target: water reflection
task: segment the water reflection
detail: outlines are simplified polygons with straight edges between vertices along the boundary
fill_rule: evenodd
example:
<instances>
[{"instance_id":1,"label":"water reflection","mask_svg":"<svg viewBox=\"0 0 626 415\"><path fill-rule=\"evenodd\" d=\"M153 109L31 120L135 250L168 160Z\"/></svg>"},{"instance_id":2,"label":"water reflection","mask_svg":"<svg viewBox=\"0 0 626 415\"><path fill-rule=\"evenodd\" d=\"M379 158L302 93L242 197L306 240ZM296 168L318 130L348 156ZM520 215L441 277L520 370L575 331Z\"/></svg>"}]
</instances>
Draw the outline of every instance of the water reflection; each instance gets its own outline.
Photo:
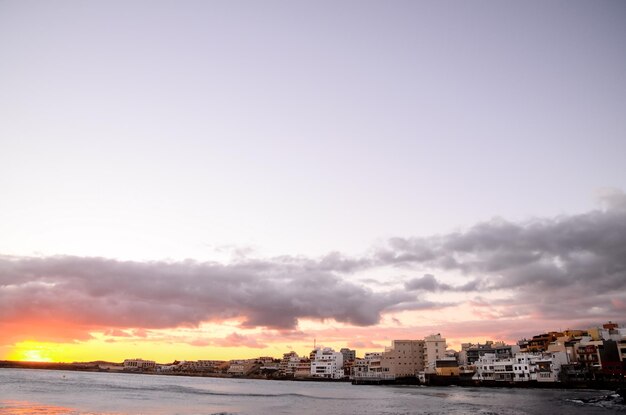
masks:
<instances>
[{"instance_id":1,"label":"water reflection","mask_svg":"<svg viewBox=\"0 0 626 415\"><path fill-rule=\"evenodd\" d=\"M12 401L0 401L0 415L100 415L92 412L80 412L75 409L51 405L24 401Z\"/></svg>"}]
</instances>

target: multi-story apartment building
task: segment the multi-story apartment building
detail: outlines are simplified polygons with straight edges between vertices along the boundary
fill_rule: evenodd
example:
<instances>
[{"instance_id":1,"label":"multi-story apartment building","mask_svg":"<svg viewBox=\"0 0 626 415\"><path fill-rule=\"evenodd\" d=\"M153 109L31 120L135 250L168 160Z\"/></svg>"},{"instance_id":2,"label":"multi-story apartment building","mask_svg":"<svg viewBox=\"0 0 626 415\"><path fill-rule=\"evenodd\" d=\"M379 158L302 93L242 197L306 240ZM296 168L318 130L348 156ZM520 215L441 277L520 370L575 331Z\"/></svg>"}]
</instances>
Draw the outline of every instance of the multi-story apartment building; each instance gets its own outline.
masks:
<instances>
[{"instance_id":1,"label":"multi-story apartment building","mask_svg":"<svg viewBox=\"0 0 626 415\"><path fill-rule=\"evenodd\" d=\"M293 376L297 367L300 362L300 358L295 351L292 351L287 353L283 354L283 358L279 365L279 374L282 376Z\"/></svg>"},{"instance_id":2,"label":"multi-story apartment building","mask_svg":"<svg viewBox=\"0 0 626 415\"><path fill-rule=\"evenodd\" d=\"M472 365L482 356L488 353L495 354L497 358L509 358L521 350L518 345L507 345L502 342L485 341L485 344L479 344L466 343L462 344L462 348L459 354L459 364L463 366Z\"/></svg>"},{"instance_id":3,"label":"multi-story apartment building","mask_svg":"<svg viewBox=\"0 0 626 415\"><path fill-rule=\"evenodd\" d=\"M565 353L560 352L556 353L517 353L514 357L506 358L498 358L495 354L489 353L481 356L475 364L477 369L472 379L482 381L513 382L526 382L530 381L547 382L555 382L559 380L559 375L561 368L561 363L565 357L560 355Z\"/></svg>"},{"instance_id":4,"label":"multi-story apartment building","mask_svg":"<svg viewBox=\"0 0 626 415\"><path fill-rule=\"evenodd\" d=\"M150 371L156 369L156 362L151 360L145 360L139 358L135 359L125 359L123 363L124 370L139 371Z\"/></svg>"},{"instance_id":5,"label":"multi-story apartment building","mask_svg":"<svg viewBox=\"0 0 626 415\"><path fill-rule=\"evenodd\" d=\"M576 354L578 359L578 363L590 370L601 367L600 362L600 357L598 351L598 346L602 344L602 341L594 340L590 340L590 337L583 337L577 344L576 350Z\"/></svg>"},{"instance_id":6,"label":"multi-story apartment building","mask_svg":"<svg viewBox=\"0 0 626 415\"><path fill-rule=\"evenodd\" d=\"M348 362L352 362L356 360L356 350L354 350L347 348L344 348L340 349L340 353L342 353L343 357L344 365Z\"/></svg>"},{"instance_id":7,"label":"multi-story apartment building","mask_svg":"<svg viewBox=\"0 0 626 415\"><path fill-rule=\"evenodd\" d=\"M396 378L416 376L419 372L424 370L425 354L425 340L393 340L391 346L386 348L381 357L381 371Z\"/></svg>"},{"instance_id":8,"label":"multi-story apartment building","mask_svg":"<svg viewBox=\"0 0 626 415\"><path fill-rule=\"evenodd\" d=\"M436 373L436 360L444 360L446 356L446 339L442 338L440 334L434 334L426 337L424 340L424 353L423 370L427 373Z\"/></svg>"},{"instance_id":9,"label":"multi-story apartment building","mask_svg":"<svg viewBox=\"0 0 626 415\"><path fill-rule=\"evenodd\" d=\"M417 376L419 372L436 373L436 362L439 360L445 360L446 354L446 340L439 334L434 334L426 337L424 340L393 340L391 346L386 348L381 357L381 371L388 377L399 378Z\"/></svg>"},{"instance_id":10,"label":"multi-story apartment building","mask_svg":"<svg viewBox=\"0 0 626 415\"><path fill-rule=\"evenodd\" d=\"M311 360L308 358L302 357L304 358L300 358L300 360L295 370L294 375L295 378L306 378L311 376Z\"/></svg>"},{"instance_id":11,"label":"multi-story apartment building","mask_svg":"<svg viewBox=\"0 0 626 415\"><path fill-rule=\"evenodd\" d=\"M564 337L564 333L560 332L550 332L534 336L529 340L527 342L525 349L520 350L524 352L534 353L547 351L549 345L560 337Z\"/></svg>"},{"instance_id":12,"label":"multi-story apartment building","mask_svg":"<svg viewBox=\"0 0 626 415\"><path fill-rule=\"evenodd\" d=\"M350 378L352 379L364 377L368 375L369 371L369 367L368 362L364 359L356 358L353 364L350 369Z\"/></svg>"},{"instance_id":13,"label":"multi-story apartment building","mask_svg":"<svg viewBox=\"0 0 626 415\"><path fill-rule=\"evenodd\" d=\"M495 354L488 353L479 357L479 359L475 362L476 370L473 379L481 381L491 381L495 380L495 361L496 359Z\"/></svg>"},{"instance_id":14,"label":"multi-story apartment building","mask_svg":"<svg viewBox=\"0 0 626 415\"><path fill-rule=\"evenodd\" d=\"M335 352L332 348L320 348L315 350L315 353L311 362L311 367L310 372L312 377L319 377L335 379L340 379L344 377L343 364L343 354L339 352Z\"/></svg>"},{"instance_id":15,"label":"multi-story apartment building","mask_svg":"<svg viewBox=\"0 0 626 415\"><path fill-rule=\"evenodd\" d=\"M229 363L229 368L227 369L227 373L231 375L240 376L244 375L246 371L246 362L242 360L234 360Z\"/></svg>"},{"instance_id":16,"label":"multi-story apartment building","mask_svg":"<svg viewBox=\"0 0 626 415\"><path fill-rule=\"evenodd\" d=\"M227 373L231 375L240 376L248 375L258 370L261 366L261 362L257 359L247 359L243 360L231 360L229 363L229 367Z\"/></svg>"},{"instance_id":17,"label":"multi-story apartment building","mask_svg":"<svg viewBox=\"0 0 626 415\"><path fill-rule=\"evenodd\" d=\"M231 363L223 361L215 360L199 360L197 361L183 361L178 363L175 368L176 371L185 372L204 372L206 373L217 372L230 364Z\"/></svg>"},{"instance_id":18,"label":"multi-story apartment building","mask_svg":"<svg viewBox=\"0 0 626 415\"><path fill-rule=\"evenodd\" d=\"M370 379L391 379L395 377L388 371L384 372L381 364L383 352L367 352L363 359L356 359L351 369L350 376L353 379L361 379L365 378Z\"/></svg>"}]
</instances>

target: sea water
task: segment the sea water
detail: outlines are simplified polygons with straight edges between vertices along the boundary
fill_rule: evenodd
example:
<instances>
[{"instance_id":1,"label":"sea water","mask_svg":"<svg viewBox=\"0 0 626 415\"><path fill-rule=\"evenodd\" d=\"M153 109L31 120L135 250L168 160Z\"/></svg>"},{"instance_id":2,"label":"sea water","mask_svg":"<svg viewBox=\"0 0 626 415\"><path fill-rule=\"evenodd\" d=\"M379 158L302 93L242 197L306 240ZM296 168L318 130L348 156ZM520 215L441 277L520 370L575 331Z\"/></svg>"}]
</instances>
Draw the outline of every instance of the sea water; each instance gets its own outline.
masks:
<instances>
[{"instance_id":1,"label":"sea water","mask_svg":"<svg viewBox=\"0 0 626 415\"><path fill-rule=\"evenodd\" d=\"M395 414L593 414L626 413L626 405L621 405L621 398L608 391L543 389L400 386L356 386L346 383L236 379L166 376L114 373L100 373L15 369L0 369L0 415L17 414L62 415L124 415L147 414L166 415L255 414Z\"/></svg>"}]
</instances>

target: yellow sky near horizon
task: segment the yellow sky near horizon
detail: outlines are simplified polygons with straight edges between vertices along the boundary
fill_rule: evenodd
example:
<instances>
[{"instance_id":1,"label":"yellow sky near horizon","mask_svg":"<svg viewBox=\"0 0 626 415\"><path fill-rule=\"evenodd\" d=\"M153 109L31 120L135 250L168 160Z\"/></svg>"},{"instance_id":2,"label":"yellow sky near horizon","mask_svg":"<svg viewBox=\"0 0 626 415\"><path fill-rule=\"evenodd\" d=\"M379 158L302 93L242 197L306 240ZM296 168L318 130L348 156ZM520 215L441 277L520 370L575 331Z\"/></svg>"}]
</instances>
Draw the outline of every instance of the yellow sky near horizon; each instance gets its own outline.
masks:
<instances>
[{"instance_id":1,"label":"yellow sky near horizon","mask_svg":"<svg viewBox=\"0 0 626 415\"><path fill-rule=\"evenodd\" d=\"M301 336L288 340L284 339L259 343L259 347L248 347L243 345L213 344L197 341L195 345L184 341L189 330L163 330L149 333L144 337L122 337L112 338L97 332L91 333L91 338L86 340L62 342L27 340L8 345L0 346L0 359L16 361L65 362L84 362L100 360L114 362L121 362L125 359L134 358L141 358L162 363L166 363L178 360L224 360L253 358L263 356L281 358L283 354L293 350L300 355L308 355L315 345L331 347L337 350L346 347L357 350L357 356L362 356L367 352L383 351L385 347L390 345L392 339L407 338L424 338L416 334L412 336L405 331L386 330L371 328L371 336L366 337L367 328L334 327L328 330L321 330L312 336ZM483 342L489 338L483 337L447 338L448 347L459 351L461 342ZM242 341L249 341L249 336L234 334L230 336L241 336ZM233 342L240 339L236 337L232 337ZM352 342L347 336L353 336ZM440 333L445 337L447 333Z\"/></svg>"}]
</instances>

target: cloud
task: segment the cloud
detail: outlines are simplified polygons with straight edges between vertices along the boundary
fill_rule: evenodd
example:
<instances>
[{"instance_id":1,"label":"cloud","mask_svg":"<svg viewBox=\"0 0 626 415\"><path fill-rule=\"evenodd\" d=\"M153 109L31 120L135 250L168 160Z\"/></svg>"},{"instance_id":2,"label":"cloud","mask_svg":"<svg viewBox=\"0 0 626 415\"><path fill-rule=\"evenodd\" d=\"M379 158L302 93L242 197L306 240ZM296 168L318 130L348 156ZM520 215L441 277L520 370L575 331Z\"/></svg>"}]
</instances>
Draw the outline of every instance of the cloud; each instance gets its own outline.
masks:
<instances>
[{"instance_id":1,"label":"cloud","mask_svg":"<svg viewBox=\"0 0 626 415\"><path fill-rule=\"evenodd\" d=\"M359 350L367 349L370 350L377 350L384 349L385 345L375 343L369 340L354 340L348 342L347 347Z\"/></svg>"},{"instance_id":2,"label":"cloud","mask_svg":"<svg viewBox=\"0 0 626 415\"><path fill-rule=\"evenodd\" d=\"M499 218L478 224L465 231L427 238L394 238L375 254L381 264L426 268L444 273L451 271L460 272L472 280L461 286L452 286L441 282L429 274L405 282L406 290L434 292L441 291L489 291L508 290L510 294L508 307L527 314L540 314L546 318L581 317L592 312L607 318L615 317L626 299L626 194L612 190L602 193L603 209L582 214L530 221L525 223L514 223Z\"/></svg>"},{"instance_id":3,"label":"cloud","mask_svg":"<svg viewBox=\"0 0 626 415\"><path fill-rule=\"evenodd\" d=\"M425 291L430 292L447 291L468 292L480 290L482 287L482 282L478 280L473 280L459 286L454 286L438 281L432 274L426 274L422 277L414 278L404 283L405 289L409 291Z\"/></svg>"},{"instance_id":4,"label":"cloud","mask_svg":"<svg viewBox=\"0 0 626 415\"><path fill-rule=\"evenodd\" d=\"M149 336L150 332L142 328L138 329L136 329L132 331L132 335L136 337L142 338L146 338Z\"/></svg>"},{"instance_id":5,"label":"cloud","mask_svg":"<svg viewBox=\"0 0 626 415\"><path fill-rule=\"evenodd\" d=\"M436 280L434 276L429 274L425 274L424 276L419 278L415 278L405 283L405 288L408 290L421 290L434 292L434 291L450 289L450 286L446 284L442 284Z\"/></svg>"},{"instance_id":6,"label":"cloud","mask_svg":"<svg viewBox=\"0 0 626 415\"><path fill-rule=\"evenodd\" d=\"M387 310L392 311L408 311L431 310L435 310L443 308L450 307L454 306L459 304L452 302L446 302L442 301L438 302L418 299L414 301L404 302L388 307Z\"/></svg>"},{"instance_id":7,"label":"cloud","mask_svg":"<svg viewBox=\"0 0 626 415\"><path fill-rule=\"evenodd\" d=\"M133 336L125 331L118 329L111 329L103 332L103 334L107 336L118 337L131 337Z\"/></svg>"},{"instance_id":8,"label":"cloud","mask_svg":"<svg viewBox=\"0 0 626 415\"><path fill-rule=\"evenodd\" d=\"M237 347L260 348L266 348L268 344L261 343L255 338L233 332L229 335L223 338L201 339L197 339L186 342L191 345L202 347L210 346L227 347Z\"/></svg>"},{"instance_id":9,"label":"cloud","mask_svg":"<svg viewBox=\"0 0 626 415\"><path fill-rule=\"evenodd\" d=\"M51 321L63 322L67 326L82 328L86 331L101 328L113 329L138 328L132 334L139 337L147 333L141 329L182 327L194 327L202 322L238 318L245 328L259 327L294 329L301 318L330 319L359 326L378 324L382 311L407 301L414 301L414 296L401 291L376 292L342 278L329 270L334 262L343 271L346 260L334 254L317 261L287 257L267 260L248 260L228 265L215 263L181 262L133 262L108 259L65 256L36 258L0 256L0 323L38 321L43 328Z\"/></svg>"},{"instance_id":10,"label":"cloud","mask_svg":"<svg viewBox=\"0 0 626 415\"><path fill-rule=\"evenodd\" d=\"M222 339L215 340L213 344L223 347L237 347L260 348L264 348L268 346L266 344L260 343L256 339L249 336L241 335L234 332Z\"/></svg>"},{"instance_id":11,"label":"cloud","mask_svg":"<svg viewBox=\"0 0 626 415\"><path fill-rule=\"evenodd\" d=\"M601 188L597 190L596 196L598 200L604 209L613 210L626 210L626 197L624 192L619 189L613 188Z\"/></svg>"}]
</instances>

